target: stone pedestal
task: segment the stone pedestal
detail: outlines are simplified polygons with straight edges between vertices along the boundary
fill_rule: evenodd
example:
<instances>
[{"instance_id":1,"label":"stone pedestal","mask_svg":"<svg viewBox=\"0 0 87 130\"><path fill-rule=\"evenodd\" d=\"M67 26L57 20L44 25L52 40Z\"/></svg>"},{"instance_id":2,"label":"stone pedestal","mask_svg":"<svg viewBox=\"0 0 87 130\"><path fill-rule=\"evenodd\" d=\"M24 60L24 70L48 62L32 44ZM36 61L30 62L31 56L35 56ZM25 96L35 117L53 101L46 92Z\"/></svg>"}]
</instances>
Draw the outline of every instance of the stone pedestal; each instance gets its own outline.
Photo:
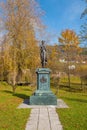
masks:
<instances>
[{"instance_id":1,"label":"stone pedestal","mask_svg":"<svg viewBox=\"0 0 87 130\"><path fill-rule=\"evenodd\" d=\"M55 95L54 95L50 89L50 74L51 70L46 68L40 68L36 70L37 76L37 89L34 94L30 97L30 105L57 105L57 99Z\"/></svg>"}]
</instances>

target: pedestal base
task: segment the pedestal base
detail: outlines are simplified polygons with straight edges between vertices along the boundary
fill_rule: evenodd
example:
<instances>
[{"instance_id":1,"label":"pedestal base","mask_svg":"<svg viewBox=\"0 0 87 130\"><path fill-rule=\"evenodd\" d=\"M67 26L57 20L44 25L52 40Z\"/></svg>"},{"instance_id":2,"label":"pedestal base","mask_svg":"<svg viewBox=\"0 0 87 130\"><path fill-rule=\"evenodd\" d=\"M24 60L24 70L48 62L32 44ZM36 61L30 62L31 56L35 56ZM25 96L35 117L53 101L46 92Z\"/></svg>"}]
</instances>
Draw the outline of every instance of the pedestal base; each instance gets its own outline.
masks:
<instances>
[{"instance_id":1,"label":"pedestal base","mask_svg":"<svg viewBox=\"0 0 87 130\"><path fill-rule=\"evenodd\" d=\"M37 89L34 94L34 96L33 94L30 98L30 105L57 105L57 99L55 95L54 95L50 89L50 74L51 70L47 68L40 68L36 70L37 76Z\"/></svg>"},{"instance_id":2,"label":"pedestal base","mask_svg":"<svg viewBox=\"0 0 87 130\"><path fill-rule=\"evenodd\" d=\"M33 94L30 98L30 105L57 105L57 99L55 95L50 91L45 92L47 91L41 91L37 90L34 95Z\"/></svg>"}]
</instances>

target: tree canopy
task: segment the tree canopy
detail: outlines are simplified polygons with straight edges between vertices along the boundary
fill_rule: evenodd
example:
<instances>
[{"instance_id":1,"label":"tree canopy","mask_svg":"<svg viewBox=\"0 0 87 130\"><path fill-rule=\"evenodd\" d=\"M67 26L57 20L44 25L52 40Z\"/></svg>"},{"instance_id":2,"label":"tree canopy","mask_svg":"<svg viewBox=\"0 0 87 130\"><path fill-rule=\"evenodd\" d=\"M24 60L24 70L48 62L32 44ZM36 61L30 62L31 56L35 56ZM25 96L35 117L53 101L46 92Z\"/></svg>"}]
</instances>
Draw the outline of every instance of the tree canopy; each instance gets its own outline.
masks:
<instances>
[{"instance_id":1,"label":"tree canopy","mask_svg":"<svg viewBox=\"0 0 87 130\"><path fill-rule=\"evenodd\" d=\"M1 61L1 65L0 74L3 79L8 80L8 78L13 85L15 85L17 81L21 81L22 79L22 74L28 69L29 69L31 73L32 73L35 68L39 66L39 57L38 42L36 38L36 33L41 29L44 27L41 20L41 15L43 14L38 4L35 0L20 0L22 1L16 0L7 0L6 2L0 3L0 10L2 10L2 15L0 15L0 19L2 24L0 31L4 33L3 37L3 41L1 43L0 57ZM11 78L9 79L9 78L11 74Z\"/></svg>"}]
</instances>

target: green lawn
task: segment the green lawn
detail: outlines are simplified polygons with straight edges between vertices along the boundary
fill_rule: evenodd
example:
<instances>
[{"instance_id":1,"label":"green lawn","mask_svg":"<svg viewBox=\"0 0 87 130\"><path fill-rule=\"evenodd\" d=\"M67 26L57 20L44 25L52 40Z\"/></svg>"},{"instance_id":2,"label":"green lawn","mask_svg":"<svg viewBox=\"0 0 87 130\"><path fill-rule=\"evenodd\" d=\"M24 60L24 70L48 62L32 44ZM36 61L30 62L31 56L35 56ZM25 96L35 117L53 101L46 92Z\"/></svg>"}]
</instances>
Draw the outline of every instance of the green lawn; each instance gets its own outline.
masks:
<instances>
[{"instance_id":1,"label":"green lawn","mask_svg":"<svg viewBox=\"0 0 87 130\"><path fill-rule=\"evenodd\" d=\"M24 86L17 87L15 95L12 95L12 90L11 86L10 86L5 83L0 83L0 130L24 130L25 128L26 123L29 116L31 110L29 109L17 109L17 108L22 101L27 98L31 95L35 88L32 88L28 86L22 87ZM81 93L76 92L72 92L61 90L59 90L57 96L65 101L69 107L68 109L57 109L57 111L59 115L61 122L63 126L64 130L87 130L87 95L86 91L85 93L79 92ZM55 92L57 90L54 88L51 89Z\"/></svg>"},{"instance_id":2,"label":"green lawn","mask_svg":"<svg viewBox=\"0 0 87 130\"><path fill-rule=\"evenodd\" d=\"M68 109L57 109L57 111L59 115L61 122L63 126L64 130L87 130L87 93L78 93L74 92L76 93L66 91L60 90L58 96L58 97L62 99L66 102L69 107Z\"/></svg>"},{"instance_id":3,"label":"green lawn","mask_svg":"<svg viewBox=\"0 0 87 130\"><path fill-rule=\"evenodd\" d=\"M77 92L77 91L81 92L82 91L86 91L87 93L87 83L86 85L83 81L83 85L81 85L81 79L79 77L75 76L71 76L70 80L71 82L70 87L70 91ZM68 90L69 86L68 85L68 80L67 75L66 77L62 77L60 80L60 88L62 89L63 87L63 90Z\"/></svg>"},{"instance_id":4,"label":"green lawn","mask_svg":"<svg viewBox=\"0 0 87 130\"><path fill-rule=\"evenodd\" d=\"M17 91L15 95L13 97L12 93L11 86L10 86L5 83L0 83L0 130L24 130L25 128L26 123L30 113L30 109L17 109L17 108L19 105L24 99L29 97L30 94L31 96L32 91L31 87L18 87L16 91Z\"/></svg>"}]
</instances>

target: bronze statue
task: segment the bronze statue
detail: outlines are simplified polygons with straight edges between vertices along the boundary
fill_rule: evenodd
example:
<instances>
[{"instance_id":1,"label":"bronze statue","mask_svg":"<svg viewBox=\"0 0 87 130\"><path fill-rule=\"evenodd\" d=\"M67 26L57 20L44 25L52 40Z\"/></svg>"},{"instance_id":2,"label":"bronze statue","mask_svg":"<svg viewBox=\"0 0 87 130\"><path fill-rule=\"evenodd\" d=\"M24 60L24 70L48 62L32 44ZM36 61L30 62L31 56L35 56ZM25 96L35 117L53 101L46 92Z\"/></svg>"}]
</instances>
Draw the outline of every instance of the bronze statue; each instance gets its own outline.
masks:
<instances>
[{"instance_id":1,"label":"bronze statue","mask_svg":"<svg viewBox=\"0 0 87 130\"><path fill-rule=\"evenodd\" d=\"M40 56L41 60L42 68L46 68L45 67L47 63L47 53L45 43L46 42L42 40L42 44L40 46Z\"/></svg>"}]
</instances>

